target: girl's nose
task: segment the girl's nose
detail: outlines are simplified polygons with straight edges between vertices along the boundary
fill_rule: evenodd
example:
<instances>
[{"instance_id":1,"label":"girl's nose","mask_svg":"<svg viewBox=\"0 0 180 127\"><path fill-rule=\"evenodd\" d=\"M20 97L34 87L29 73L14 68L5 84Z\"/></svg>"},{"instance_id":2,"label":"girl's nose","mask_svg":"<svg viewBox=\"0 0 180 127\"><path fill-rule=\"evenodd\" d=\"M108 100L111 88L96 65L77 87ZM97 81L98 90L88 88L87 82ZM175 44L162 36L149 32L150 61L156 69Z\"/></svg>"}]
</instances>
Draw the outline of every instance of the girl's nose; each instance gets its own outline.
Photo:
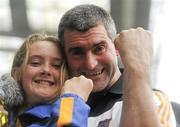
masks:
<instances>
[{"instance_id":1,"label":"girl's nose","mask_svg":"<svg viewBox=\"0 0 180 127\"><path fill-rule=\"evenodd\" d=\"M45 75L49 75L47 76L51 75L51 69L49 65L44 65L41 70L41 74Z\"/></svg>"}]
</instances>

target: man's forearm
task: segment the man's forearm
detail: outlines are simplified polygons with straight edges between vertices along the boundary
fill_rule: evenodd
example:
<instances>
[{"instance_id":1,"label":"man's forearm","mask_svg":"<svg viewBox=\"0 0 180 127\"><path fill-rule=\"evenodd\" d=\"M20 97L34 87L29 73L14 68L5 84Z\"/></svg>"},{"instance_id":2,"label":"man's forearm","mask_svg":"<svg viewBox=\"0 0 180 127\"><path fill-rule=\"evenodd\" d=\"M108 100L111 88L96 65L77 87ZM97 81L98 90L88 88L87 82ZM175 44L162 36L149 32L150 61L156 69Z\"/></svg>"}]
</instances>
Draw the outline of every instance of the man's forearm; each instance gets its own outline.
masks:
<instances>
[{"instance_id":1,"label":"man's forearm","mask_svg":"<svg viewBox=\"0 0 180 127\"><path fill-rule=\"evenodd\" d=\"M121 127L160 127L160 121L156 112L154 104L153 99L152 91L150 87L150 83L149 74L141 74L134 72L127 72L126 69L124 73L123 96L123 104L121 120Z\"/></svg>"}]
</instances>

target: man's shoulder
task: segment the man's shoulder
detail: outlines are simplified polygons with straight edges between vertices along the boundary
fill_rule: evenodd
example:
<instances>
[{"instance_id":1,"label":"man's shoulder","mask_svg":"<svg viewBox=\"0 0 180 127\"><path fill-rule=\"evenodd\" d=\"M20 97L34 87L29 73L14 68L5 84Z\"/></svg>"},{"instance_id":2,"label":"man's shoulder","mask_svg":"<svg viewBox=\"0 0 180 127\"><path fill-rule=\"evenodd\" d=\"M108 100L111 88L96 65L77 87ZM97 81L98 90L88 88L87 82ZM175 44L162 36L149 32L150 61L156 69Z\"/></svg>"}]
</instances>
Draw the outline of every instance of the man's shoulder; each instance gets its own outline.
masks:
<instances>
[{"instance_id":1,"label":"man's shoulder","mask_svg":"<svg viewBox=\"0 0 180 127\"><path fill-rule=\"evenodd\" d=\"M156 89L153 89L153 96L155 104L159 105L163 103L163 105L166 101L166 103L170 103L168 97L165 93L160 90Z\"/></svg>"},{"instance_id":2,"label":"man's shoulder","mask_svg":"<svg viewBox=\"0 0 180 127\"><path fill-rule=\"evenodd\" d=\"M153 89L153 95L154 101L156 108L157 114L158 112L159 117L161 120L162 127L163 126L170 126L175 127L176 123L174 113L172 109L172 106L170 101L169 100L168 96L163 92L159 90L155 89Z\"/></svg>"}]
</instances>

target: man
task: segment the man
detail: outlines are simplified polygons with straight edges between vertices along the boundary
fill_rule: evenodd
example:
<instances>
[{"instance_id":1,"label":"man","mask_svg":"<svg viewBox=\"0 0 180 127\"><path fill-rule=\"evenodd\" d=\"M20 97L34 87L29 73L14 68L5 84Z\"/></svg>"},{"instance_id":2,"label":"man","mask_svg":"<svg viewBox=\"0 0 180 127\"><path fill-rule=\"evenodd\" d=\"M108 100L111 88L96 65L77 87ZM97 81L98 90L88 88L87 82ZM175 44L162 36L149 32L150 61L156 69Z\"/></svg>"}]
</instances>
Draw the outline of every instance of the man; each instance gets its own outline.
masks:
<instances>
[{"instance_id":1,"label":"man","mask_svg":"<svg viewBox=\"0 0 180 127\"><path fill-rule=\"evenodd\" d=\"M58 31L58 35L60 39L62 49L64 53L71 76L76 76L83 75L93 80L94 88L88 102L91 108L90 115L88 121L88 126L93 127L121 127L144 127L175 126L175 121L173 112L170 104L165 95L158 91L152 91L150 81L150 71L152 56L152 37L150 33L141 28L126 30L117 35L115 25L113 20L109 14L106 11L99 7L94 5L79 5L65 13L60 22ZM122 75L118 67L118 61L117 59L120 54L124 67L124 73Z\"/></svg>"}]
</instances>

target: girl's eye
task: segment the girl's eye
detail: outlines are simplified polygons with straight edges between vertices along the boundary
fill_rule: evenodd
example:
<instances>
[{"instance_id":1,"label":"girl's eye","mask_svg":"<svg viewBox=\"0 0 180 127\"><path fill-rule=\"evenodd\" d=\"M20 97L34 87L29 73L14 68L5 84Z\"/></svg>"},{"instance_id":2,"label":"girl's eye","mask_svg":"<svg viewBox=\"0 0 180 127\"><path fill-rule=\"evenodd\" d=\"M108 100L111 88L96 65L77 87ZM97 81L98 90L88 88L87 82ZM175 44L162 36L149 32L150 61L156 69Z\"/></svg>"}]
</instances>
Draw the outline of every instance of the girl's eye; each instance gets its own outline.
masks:
<instances>
[{"instance_id":1,"label":"girl's eye","mask_svg":"<svg viewBox=\"0 0 180 127\"><path fill-rule=\"evenodd\" d=\"M41 65L41 61L39 60L31 60L30 59L29 64L36 67L37 66Z\"/></svg>"},{"instance_id":2,"label":"girl's eye","mask_svg":"<svg viewBox=\"0 0 180 127\"><path fill-rule=\"evenodd\" d=\"M40 62L31 62L31 65L36 66L40 65Z\"/></svg>"},{"instance_id":3,"label":"girl's eye","mask_svg":"<svg viewBox=\"0 0 180 127\"><path fill-rule=\"evenodd\" d=\"M61 67L61 64L54 64L53 66L58 69Z\"/></svg>"},{"instance_id":4,"label":"girl's eye","mask_svg":"<svg viewBox=\"0 0 180 127\"><path fill-rule=\"evenodd\" d=\"M53 65L53 67L57 68L58 70L61 66L61 62L55 62Z\"/></svg>"}]
</instances>

